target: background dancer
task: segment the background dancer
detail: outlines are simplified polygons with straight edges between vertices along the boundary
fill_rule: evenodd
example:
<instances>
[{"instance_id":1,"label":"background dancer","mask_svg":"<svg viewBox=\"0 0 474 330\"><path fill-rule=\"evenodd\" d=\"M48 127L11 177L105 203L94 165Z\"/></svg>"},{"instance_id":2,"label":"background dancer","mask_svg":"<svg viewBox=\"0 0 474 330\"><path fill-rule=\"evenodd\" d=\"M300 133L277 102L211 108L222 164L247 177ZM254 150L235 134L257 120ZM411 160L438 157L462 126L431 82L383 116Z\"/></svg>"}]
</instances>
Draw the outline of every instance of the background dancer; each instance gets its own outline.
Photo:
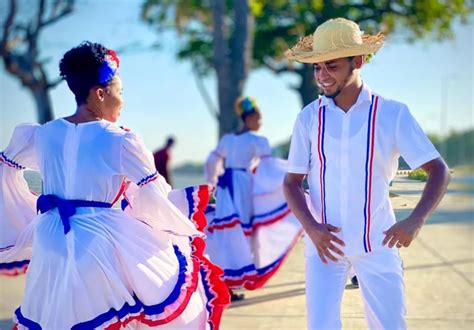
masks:
<instances>
[{"instance_id":1,"label":"background dancer","mask_svg":"<svg viewBox=\"0 0 474 330\"><path fill-rule=\"evenodd\" d=\"M261 126L261 114L254 98L244 96L236 101L236 110L243 123L243 128L238 133L224 135L216 148L209 156L205 165L207 178L212 185L216 185L216 196L215 210L207 211L208 225L206 229L208 252L212 261L224 269L224 280L230 289L256 289L263 286L270 277L275 274L301 234L301 227L289 208L284 198L282 185L286 167L286 163L271 156L271 149L267 138L255 134ZM243 295L237 295L232 292L232 299L242 299Z\"/></svg>"}]
</instances>

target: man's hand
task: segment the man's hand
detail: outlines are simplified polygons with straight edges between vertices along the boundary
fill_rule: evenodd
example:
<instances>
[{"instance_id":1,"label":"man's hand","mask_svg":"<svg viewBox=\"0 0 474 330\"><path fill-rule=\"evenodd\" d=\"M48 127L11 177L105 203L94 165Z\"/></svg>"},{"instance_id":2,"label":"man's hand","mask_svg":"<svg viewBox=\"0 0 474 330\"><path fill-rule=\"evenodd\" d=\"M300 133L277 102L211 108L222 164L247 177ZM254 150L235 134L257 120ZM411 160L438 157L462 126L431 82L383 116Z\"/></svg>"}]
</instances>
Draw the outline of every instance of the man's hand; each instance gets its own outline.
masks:
<instances>
[{"instance_id":1,"label":"man's hand","mask_svg":"<svg viewBox=\"0 0 474 330\"><path fill-rule=\"evenodd\" d=\"M342 257L344 254L334 243L338 244L340 246L345 246L344 242L333 234L341 231L341 229L328 224L319 224L314 218L307 206L305 195L302 185L305 175L303 174L291 173L287 173L284 182L284 191L286 199L290 208L300 222L318 251L319 256L323 263L328 264L327 258L337 263L338 260L333 253Z\"/></svg>"},{"instance_id":2,"label":"man's hand","mask_svg":"<svg viewBox=\"0 0 474 330\"><path fill-rule=\"evenodd\" d=\"M314 221L314 225L312 225L308 228L306 228L306 233L310 238L315 246L318 252L319 256L323 263L328 264L327 258L337 263L338 260L333 253L334 253L342 257L345 255L334 243L338 244L340 246L345 246L344 242L333 234L341 231L341 228L336 227L329 224L319 224Z\"/></svg>"},{"instance_id":3,"label":"man's hand","mask_svg":"<svg viewBox=\"0 0 474 330\"><path fill-rule=\"evenodd\" d=\"M386 235L381 245L386 245L388 242L388 247L391 248L396 245L397 248L408 247L411 243L417 236L424 222L422 219L411 217L409 217L397 223L395 223L389 230L382 232Z\"/></svg>"},{"instance_id":4,"label":"man's hand","mask_svg":"<svg viewBox=\"0 0 474 330\"><path fill-rule=\"evenodd\" d=\"M447 191L447 187L450 179L449 169L443 159L440 157L426 163L421 166L428 174L428 179L425 186L420 200L408 218L393 225L391 228L384 232L385 236L382 244L387 245L391 248L396 244L397 248L408 247L419 232L424 223L435 209Z\"/></svg>"}]
</instances>

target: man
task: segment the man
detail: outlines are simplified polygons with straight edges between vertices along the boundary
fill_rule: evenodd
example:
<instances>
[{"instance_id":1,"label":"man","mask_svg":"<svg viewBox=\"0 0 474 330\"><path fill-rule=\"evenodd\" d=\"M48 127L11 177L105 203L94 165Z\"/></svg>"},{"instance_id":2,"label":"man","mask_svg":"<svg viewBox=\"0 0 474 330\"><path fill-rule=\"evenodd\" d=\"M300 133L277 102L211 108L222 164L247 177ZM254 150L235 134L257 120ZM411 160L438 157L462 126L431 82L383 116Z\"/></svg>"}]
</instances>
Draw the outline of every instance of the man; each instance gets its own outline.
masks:
<instances>
[{"instance_id":1,"label":"man","mask_svg":"<svg viewBox=\"0 0 474 330\"><path fill-rule=\"evenodd\" d=\"M448 167L410 113L406 105L375 94L361 79L360 72L366 55L374 53L383 46L383 35L364 36L356 23L342 18L325 21L312 35L304 38L285 54L289 59L314 64L314 77L324 95L304 108L298 116L293 132L284 189L289 206L301 222L307 234L306 261L306 285L308 328L334 329L341 328L340 313L341 300L349 269L353 267L359 281L364 302L366 318L370 329L380 328L405 329L405 305L402 263L398 249L409 246L446 192L449 176ZM389 200L389 184L396 172L400 154L412 168L422 167L429 175L422 197L409 217L396 223L394 213ZM305 175L308 179L312 212L307 206L302 185Z\"/></svg>"},{"instance_id":2,"label":"man","mask_svg":"<svg viewBox=\"0 0 474 330\"><path fill-rule=\"evenodd\" d=\"M168 137L165 146L161 149L157 151L153 154L155 166L159 174L161 174L170 185L172 185L171 178L170 178L168 166L170 157L170 150L173 145L174 145L175 141L173 137Z\"/></svg>"}]
</instances>

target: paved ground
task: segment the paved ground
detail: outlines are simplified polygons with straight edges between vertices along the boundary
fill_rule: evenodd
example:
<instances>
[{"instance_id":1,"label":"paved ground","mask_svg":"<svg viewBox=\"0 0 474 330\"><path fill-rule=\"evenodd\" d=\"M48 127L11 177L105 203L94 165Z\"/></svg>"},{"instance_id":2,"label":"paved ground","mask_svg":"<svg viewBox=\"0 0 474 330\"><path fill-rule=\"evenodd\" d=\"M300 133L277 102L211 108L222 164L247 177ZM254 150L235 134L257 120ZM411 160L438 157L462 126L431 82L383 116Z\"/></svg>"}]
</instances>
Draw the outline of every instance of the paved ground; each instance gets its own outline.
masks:
<instances>
[{"instance_id":1,"label":"paved ground","mask_svg":"<svg viewBox=\"0 0 474 330\"><path fill-rule=\"evenodd\" d=\"M474 329L474 254L473 243L474 233L473 194L465 182L453 182L448 194L430 221L422 230L419 236L408 249L402 249L401 253L404 260L407 301L407 320L409 328L416 329ZM248 299L233 305L225 312L222 329L306 329L305 312L303 242L300 242L280 272L269 283L267 287L258 291L247 293ZM423 184L409 180L403 177L397 177L391 189L397 196L391 199L399 220L408 214L421 195ZM348 283L344 294L342 310L342 320L344 329L362 329L367 328L363 312L363 308L359 290L354 288Z\"/></svg>"},{"instance_id":2,"label":"paved ground","mask_svg":"<svg viewBox=\"0 0 474 330\"><path fill-rule=\"evenodd\" d=\"M407 318L409 329L474 329L474 216L473 212L474 196L472 181L457 178L451 183L449 193L430 221L422 230L419 236L410 248L401 250L405 266L405 279L407 298ZM263 289L247 293L244 301L234 304L224 313L222 329L305 329L304 265L303 258L303 242L299 242L280 272ZM10 317L14 307L20 304L24 277L0 278L0 329L8 329L11 325ZM391 191L397 195L391 199L399 220L408 213L419 198L423 184L409 180L403 177L397 177ZM360 291L348 285L344 295L342 310L343 328L348 329L366 329Z\"/></svg>"}]
</instances>

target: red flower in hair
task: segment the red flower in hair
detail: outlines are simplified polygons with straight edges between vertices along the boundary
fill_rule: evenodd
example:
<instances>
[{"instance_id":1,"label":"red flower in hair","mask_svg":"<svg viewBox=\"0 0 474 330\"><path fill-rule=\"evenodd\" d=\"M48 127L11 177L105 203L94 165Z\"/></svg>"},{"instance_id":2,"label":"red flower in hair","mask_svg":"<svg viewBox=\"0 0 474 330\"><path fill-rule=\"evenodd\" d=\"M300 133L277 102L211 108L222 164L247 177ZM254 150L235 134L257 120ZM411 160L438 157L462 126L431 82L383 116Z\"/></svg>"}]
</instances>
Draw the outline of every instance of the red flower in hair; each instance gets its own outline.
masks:
<instances>
[{"instance_id":1,"label":"red flower in hair","mask_svg":"<svg viewBox=\"0 0 474 330\"><path fill-rule=\"evenodd\" d=\"M115 51L110 49L107 54L109 57L110 55L110 61L111 59L114 63L115 62L117 68L119 67L120 61Z\"/></svg>"}]
</instances>

